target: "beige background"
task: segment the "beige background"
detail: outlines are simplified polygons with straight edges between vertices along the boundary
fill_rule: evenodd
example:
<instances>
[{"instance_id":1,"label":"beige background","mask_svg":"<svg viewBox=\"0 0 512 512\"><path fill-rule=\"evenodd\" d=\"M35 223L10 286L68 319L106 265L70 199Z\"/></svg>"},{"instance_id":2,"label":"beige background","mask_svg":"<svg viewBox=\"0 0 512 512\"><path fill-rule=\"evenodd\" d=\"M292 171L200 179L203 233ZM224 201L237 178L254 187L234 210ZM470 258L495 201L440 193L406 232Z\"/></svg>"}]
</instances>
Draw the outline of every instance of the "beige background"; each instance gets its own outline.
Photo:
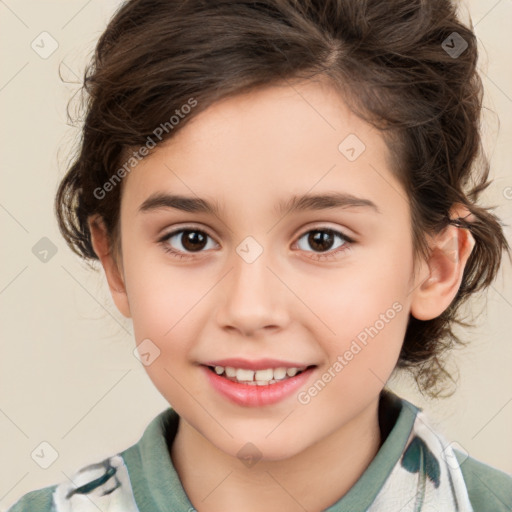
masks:
<instances>
[{"instance_id":1,"label":"beige background","mask_svg":"<svg viewBox=\"0 0 512 512\"><path fill-rule=\"evenodd\" d=\"M0 196L0 220L2 231L0 283L1 336L0 392L0 511L4 511L24 493L68 479L75 469L118 452L136 442L151 419L169 405L155 389L133 353L134 343L131 326L116 310L104 281L103 273L91 271L71 253L60 236L52 210L55 188L66 167L66 158L78 133L66 124L66 103L79 86L61 83L58 74L59 62L66 80L80 82L87 57L118 2L94 0L50 1L0 0L1 63L0 90L2 181ZM407 377L394 380L393 387L405 397L426 409L439 430L474 457L512 473L512 283L510 266L506 260L502 272L477 311L484 308L476 329L462 335L472 343L451 359L460 369L460 384L452 398L437 402L422 400ZM484 199L487 205L495 205L503 221L512 225L512 71L511 0L474 0L466 4L473 20L481 48L480 66L486 89L485 141L488 154L492 156L494 183ZM57 50L44 60L30 46L44 30L59 44ZM48 442L59 455L47 469L40 468L30 454L41 451L40 443ZM58 252L44 264L32 253L32 247L44 236L55 245ZM51 49L50 38L39 51ZM512 245L512 230L507 227L507 236Z\"/></svg>"}]
</instances>

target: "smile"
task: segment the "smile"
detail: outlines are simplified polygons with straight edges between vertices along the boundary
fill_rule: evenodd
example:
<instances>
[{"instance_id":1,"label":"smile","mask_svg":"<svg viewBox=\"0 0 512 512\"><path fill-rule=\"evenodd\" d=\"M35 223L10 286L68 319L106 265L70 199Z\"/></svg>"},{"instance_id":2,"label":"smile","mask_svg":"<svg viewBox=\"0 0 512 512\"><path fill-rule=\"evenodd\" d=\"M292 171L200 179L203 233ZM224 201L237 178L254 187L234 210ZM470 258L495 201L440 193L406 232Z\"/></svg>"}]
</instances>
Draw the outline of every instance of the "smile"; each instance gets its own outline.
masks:
<instances>
[{"instance_id":1,"label":"smile","mask_svg":"<svg viewBox=\"0 0 512 512\"><path fill-rule=\"evenodd\" d=\"M283 367L262 369L263 370L254 370L230 367L230 366L223 367L223 366L208 367L218 375L226 378L231 381L245 384L262 386L275 384L280 381L288 379L303 372L308 367L293 367L287 368Z\"/></svg>"},{"instance_id":2,"label":"smile","mask_svg":"<svg viewBox=\"0 0 512 512\"><path fill-rule=\"evenodd\" d=\"M235 404L246 407L260 407L275 404L296 393L305 385L317 367L315 365L303 367L292 367L286 368L282 367L253 370L217 365L213 366L205 365L200 365L209 385L217 394Z\"/></svg>"}]
</instances>

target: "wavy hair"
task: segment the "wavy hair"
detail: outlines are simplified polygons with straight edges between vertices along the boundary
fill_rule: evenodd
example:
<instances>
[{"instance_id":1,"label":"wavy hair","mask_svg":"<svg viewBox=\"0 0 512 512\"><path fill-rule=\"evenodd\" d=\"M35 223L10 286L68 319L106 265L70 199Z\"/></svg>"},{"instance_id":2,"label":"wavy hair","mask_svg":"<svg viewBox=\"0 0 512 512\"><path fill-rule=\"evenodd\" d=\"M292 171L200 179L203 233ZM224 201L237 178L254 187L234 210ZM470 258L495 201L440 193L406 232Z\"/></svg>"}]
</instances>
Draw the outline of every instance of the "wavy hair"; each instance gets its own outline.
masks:
<instances>
[{"instance_id":1,"label":"wavy hair","mask_svg":"<svg viewBox=\"0 0 512 512\"><path fill-rule=\"evenodd\" d=\"M489 184L489 163L483 151L479 128L483 94L482 81L476 69L478 50L472 24L468 27L459 20L454 4L447 0L223 0L129 0L119 7L101 36L85 72L81 93L83 114L80 144L69 168L60 183L54 203L60 230L71 249L86 260L98 259L91 244L88 217L96 213L103 217L115 255L119 249L119 217L122 185L113 187L105 201L96 192L114 177L130 152L146 144L154 130L195 97L198 105L162 136L159 144L175 135L193 118L220 99L283 81L327 78L340 93L353 113L381 130L394 161L392 170L408 194L411 211L411 232L415 256L429 257L426 235L438 233L451 222L471 230L476 243L465 268L462 283L451 305L438 317L424 322L410 315L397 367L411 370L421 390L434 397L445 379L450 377L442 362L445 350L462 343L453 330L455 324L470 327L461 317L461 305L472 295L493 283L499 269L503 250L510 251L500 220L488 209L476 203ZM449 210L455 203L463 204L472 214L473 222L449 219Z\"/></svg>"}]
</instances>

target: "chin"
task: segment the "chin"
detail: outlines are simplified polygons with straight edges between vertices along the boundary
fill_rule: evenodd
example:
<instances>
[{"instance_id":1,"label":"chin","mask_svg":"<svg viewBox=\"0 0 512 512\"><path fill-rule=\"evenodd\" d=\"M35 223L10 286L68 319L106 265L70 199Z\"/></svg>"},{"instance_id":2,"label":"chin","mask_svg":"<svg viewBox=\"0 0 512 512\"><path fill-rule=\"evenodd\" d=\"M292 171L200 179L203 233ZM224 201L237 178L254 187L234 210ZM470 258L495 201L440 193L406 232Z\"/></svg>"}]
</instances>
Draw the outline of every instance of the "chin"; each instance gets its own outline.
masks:
<instances>
[{"instance_id":1,"label":"chin","mask_svg":"<svg viewBox=\"0 0 512 512\"><path fill-rule=\"evenodd\" d=\"M295 445L278 438L274 440L265 439L265 434L259 438L255 436L251 438L247 437L233 442L229 442L229 446L221 446L217 445L219 449L231 456L237 458L248 467L251 467L258 462L263 461L269 462L276 461L281 461L292 458L308 447L304 445Z\"/></svg>"}]
</instances>

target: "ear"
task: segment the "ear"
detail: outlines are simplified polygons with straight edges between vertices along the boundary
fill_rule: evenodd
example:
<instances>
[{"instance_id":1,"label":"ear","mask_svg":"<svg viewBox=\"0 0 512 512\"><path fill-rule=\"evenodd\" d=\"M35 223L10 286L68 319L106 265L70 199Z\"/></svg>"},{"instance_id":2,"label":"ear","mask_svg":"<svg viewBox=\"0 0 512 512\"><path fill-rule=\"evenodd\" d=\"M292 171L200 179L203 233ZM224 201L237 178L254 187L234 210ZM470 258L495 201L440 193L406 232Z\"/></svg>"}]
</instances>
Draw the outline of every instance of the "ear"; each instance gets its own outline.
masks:
<instances>
[{"instance_id":1,"label":"ear","mask_svg":"<svg viewBox=\"0 0 512 512\"><path fill-rule=\"evenodd\" d=\"M131 316L122 269L120 270L114 257L107 230L102 218L98 215L89 217L88 222L91 235L91 240L94 251L98 257L103 267L110 291L115 304L119 311L127 318Z\"/></svg>"},{"instance_id":2,"label":"ear","mask_svg":"<svg viewBox=\"0 0 512 512\"><path fill-rule=\"evenodd\" d=\"M466 263L476 242L469 229L455 226L450 224L430 241L431 254L428 262L422 261L421 270L414 286L410 312L417 320L428 320L438 317L447 309L455 297L460 287ZM475 218L463 205L457 204L450 211L450 219L464 218L469 223Z\"/></svg>"}]
</instances>

